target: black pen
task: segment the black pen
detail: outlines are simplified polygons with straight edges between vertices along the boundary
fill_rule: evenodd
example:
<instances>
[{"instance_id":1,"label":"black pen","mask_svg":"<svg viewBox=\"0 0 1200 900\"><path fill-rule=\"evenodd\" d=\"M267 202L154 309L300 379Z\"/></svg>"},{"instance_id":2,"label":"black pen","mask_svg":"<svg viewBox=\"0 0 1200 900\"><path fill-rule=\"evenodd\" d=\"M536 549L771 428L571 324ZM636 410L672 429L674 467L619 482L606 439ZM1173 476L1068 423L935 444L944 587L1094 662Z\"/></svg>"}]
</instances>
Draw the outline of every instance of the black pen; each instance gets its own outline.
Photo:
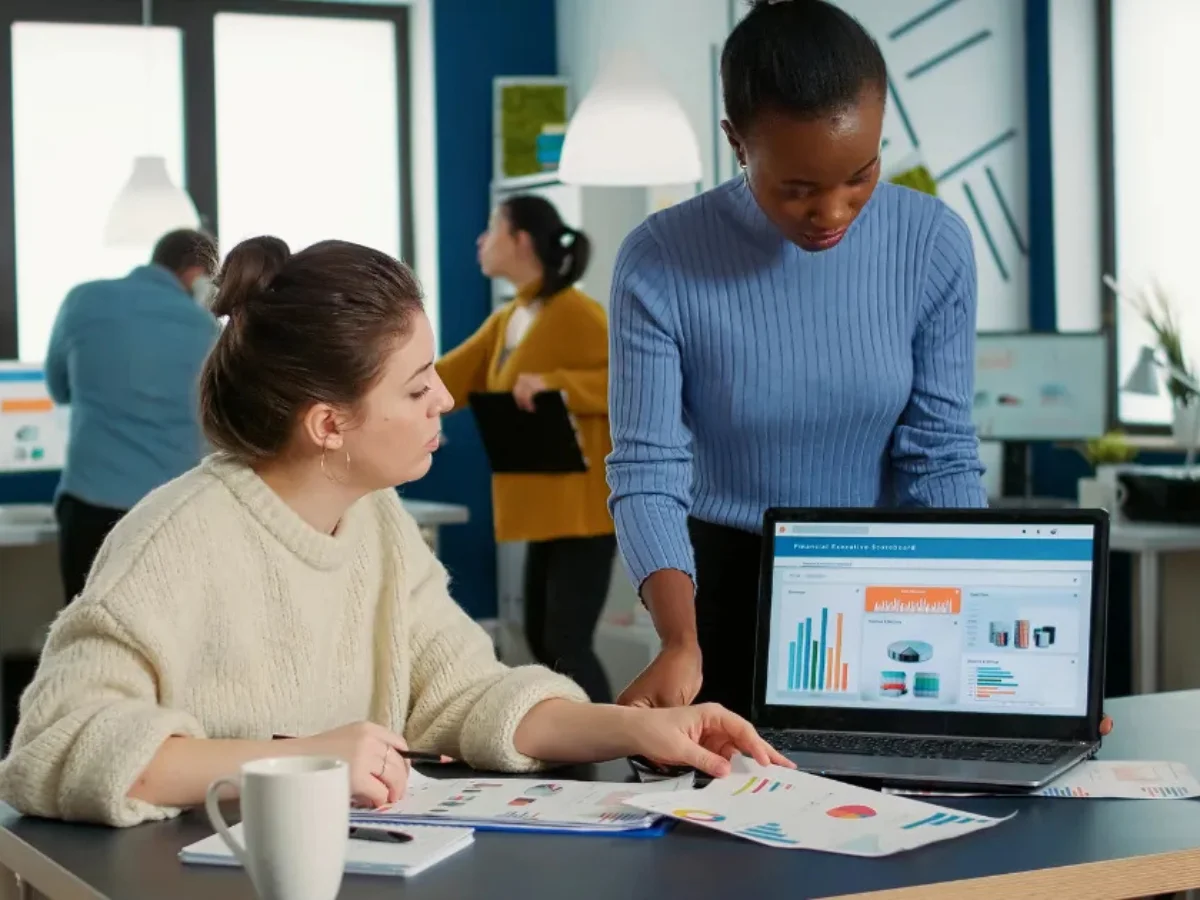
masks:
<instances>
[{"instance_id":1,"label":"black pen","mask_svg":"<svg viewBox=\"0 0 1200 900\"><path fill-rule=\"evenodd\" d=\"M457 760L444 754L409 750L394 750L400 757L408 761L437 764L455 764ZM271 736L273 740L293 740L295 736L275 734Z\"/></svg>"},{"instance_id":2,"label":"black pen","mask_svg":"<svg viewBox=\"0 0 1200 900\"><path fill-rule=\"evenodd\" d=\"M349 828L349 838L354 839L388 843L407 843L413 840L412 836L403 832L393 830L358 827Z\"/></svg>"}]
</instances>

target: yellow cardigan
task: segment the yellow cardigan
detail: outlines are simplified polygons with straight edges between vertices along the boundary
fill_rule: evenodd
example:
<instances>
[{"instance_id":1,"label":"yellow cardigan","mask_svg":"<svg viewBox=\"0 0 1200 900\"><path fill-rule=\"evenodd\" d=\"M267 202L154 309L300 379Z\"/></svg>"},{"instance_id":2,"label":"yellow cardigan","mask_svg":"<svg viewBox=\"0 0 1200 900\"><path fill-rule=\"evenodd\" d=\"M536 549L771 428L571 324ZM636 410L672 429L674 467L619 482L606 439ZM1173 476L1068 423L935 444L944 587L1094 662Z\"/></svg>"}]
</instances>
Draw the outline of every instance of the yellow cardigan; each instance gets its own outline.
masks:
<instances>
[{"instance_id":1,"label":"yellow cardigan","mask_svg":"<svg viewBox=\"0 0 1200 900\"><path fill-rule=\"evenodd\" d=\"M496 539L500 541L532 541L611 534L615 529L606 504L609 492L605 477L605 459L611 449L608 413L608 334L606 313L600 305L577 289L569 288L547 299L523 338L500 365L509 319L515 307L532 301L526 292L493 312L476 333L437 362L436 369L454 399L456 411L465 407L469 393L483 391L510 392L520 374L540 374L550 390L565 391L568 408L576 419L588 472L565 474L493 474L493 496Z\"/></svg>"}]
</instances>

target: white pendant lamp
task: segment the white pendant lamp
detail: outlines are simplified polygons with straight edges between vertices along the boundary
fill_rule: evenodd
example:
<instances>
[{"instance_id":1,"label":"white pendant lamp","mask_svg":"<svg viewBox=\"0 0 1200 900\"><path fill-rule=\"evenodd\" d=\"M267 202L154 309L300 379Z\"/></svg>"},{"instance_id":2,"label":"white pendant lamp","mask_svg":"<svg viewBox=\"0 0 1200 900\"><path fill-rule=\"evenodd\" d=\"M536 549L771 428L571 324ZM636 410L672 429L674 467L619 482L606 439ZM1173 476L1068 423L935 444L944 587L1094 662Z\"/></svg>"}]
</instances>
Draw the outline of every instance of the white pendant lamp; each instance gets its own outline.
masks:
<instances>
[{"instance_id":1,"label":"white pendant lamp","mask_svg":"<svg viewBox=\"0 0 1200 900\"><path fill-rule=\"evenodd\" d=\"M167 232L181 228L198 228L201 221L189 194L172 182L166 168L166 160L160 156L140 156L135 158L131 175L119 194L109 214L104 231L104 243L109 246L150 246Z\"/></svg>"},{"instance_id":2,"label":"white pendant lamp","mask_svg":"<svg viewBox=\"0 0 1200 900\"><path fill-rule=\"evenodd\" d=\"M180 228L199 228L200 219L192 199L186 191L173 183L167 170L165 157L159 155L143 155L135 158L130 176L117 197L106 221L103 234L103 243L110 247L132 246L147 247L153 244L165 233ZM142 0L144 33L149 33L152 19L151 0ZM148 118L151 114L148 108L143 112ZM153 76L148 69L148 81ZM149 62L150 51L148 47L147 56Z\"/></svg>"},{"instance_id":3,"label":"white pendant lamp","mask_svg":"<svg viewBox=\"0 0 1200 900\"><path fill-rule=\"evenodd\" d=\"M652 69L636 54L625 52L614 56L606 65L572 117L565 136L557 178L567 185L638 187L694 184L703 178L698 140L686 114Z\"/></svg>"}]
</instances>

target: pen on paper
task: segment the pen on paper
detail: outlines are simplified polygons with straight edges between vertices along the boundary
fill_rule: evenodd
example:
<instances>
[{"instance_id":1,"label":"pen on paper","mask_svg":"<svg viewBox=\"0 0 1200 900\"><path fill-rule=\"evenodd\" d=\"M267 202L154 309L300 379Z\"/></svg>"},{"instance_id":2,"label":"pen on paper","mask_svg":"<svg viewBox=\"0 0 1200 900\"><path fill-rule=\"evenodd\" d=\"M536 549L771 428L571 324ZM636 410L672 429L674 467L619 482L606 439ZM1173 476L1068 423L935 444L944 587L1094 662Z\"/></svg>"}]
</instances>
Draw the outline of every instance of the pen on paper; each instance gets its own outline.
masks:
<instances>
[{"instance_id":1,"label":"pen on paper","mask_svg":"<svg viewBox=\"0 0 1200 900\"><path fill-rule=\"evenodd\" d=\"M442 764L453 764L458 761L453 758L444 754L407 750L396 750L395 752L402 758L411 762ZM294 736L275 734L271 736L275 740L292 740Z\"/></svg>"}]
</instances>

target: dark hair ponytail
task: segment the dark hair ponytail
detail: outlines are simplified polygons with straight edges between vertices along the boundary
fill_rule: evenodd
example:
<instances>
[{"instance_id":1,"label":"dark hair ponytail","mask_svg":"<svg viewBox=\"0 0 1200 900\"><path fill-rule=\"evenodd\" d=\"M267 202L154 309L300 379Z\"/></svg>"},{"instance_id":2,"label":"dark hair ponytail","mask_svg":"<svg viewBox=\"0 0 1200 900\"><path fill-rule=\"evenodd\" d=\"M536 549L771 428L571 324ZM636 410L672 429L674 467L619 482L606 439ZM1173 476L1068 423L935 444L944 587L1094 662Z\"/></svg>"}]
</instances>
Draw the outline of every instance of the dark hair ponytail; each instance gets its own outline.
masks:
<instances>
[{"instance_id":1,"label":"dark hair ponytail","mask_svg":"<svg viewBox=\"0 0 1200 900\"><path fill-rule=\"evenodd\" d=\"M586 234L565 224L556 208L546 199L533 195L518 195L505 201L502 206L512 230L530 234L534 252L545 271L537 297L548 298L575 284L582 278L590 261L591 243Z\"/></svg>"}]
</instances>

